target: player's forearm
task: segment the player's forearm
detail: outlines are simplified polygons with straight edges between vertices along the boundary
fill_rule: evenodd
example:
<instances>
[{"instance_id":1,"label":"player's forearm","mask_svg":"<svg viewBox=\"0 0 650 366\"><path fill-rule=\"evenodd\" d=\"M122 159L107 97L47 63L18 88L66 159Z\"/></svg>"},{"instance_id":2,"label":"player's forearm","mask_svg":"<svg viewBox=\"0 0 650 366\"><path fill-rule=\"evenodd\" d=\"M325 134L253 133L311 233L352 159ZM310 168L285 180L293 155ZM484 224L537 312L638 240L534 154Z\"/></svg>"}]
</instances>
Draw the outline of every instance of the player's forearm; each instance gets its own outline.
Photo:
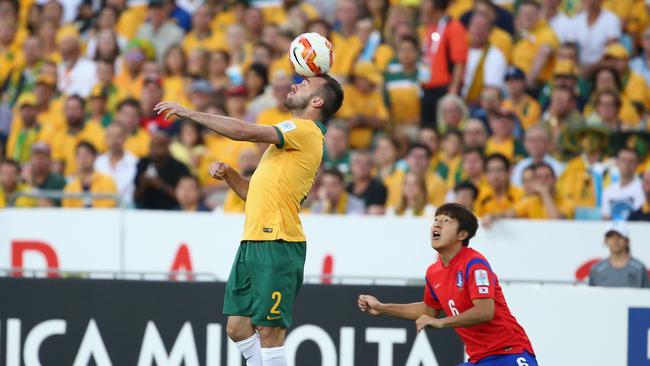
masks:
<instances>
[{"instance_id":1,"label":"player's forearm","mask_svg":"<svg viewBox=\"0 0 650 366\"><path fill-rule=\"evenodd\" d=\"M529 80L536 81L541 71L546 64L552 52L551 46L543 46L538 52L533 62L529 76Z\"/></svg>"},{"instance_id":2,"label":"player's forearm","mask_svg":"<svg viewBox=\"0 0 650 366\"><path fill-rule=\"evenodd\" d=\"M465 68L465 63L457 63L453 65L452 75L452 79L449 88L449 93L458 94L460 91L461 84L463 79Z\"/></svg>"},{"instance_id":3,"label":"player's forearm","mask_svg":"<svg viewBox=\"0 0 650 366\"><path fill-rule=\"evenodd\" d=\"M442 319L443 328L449 328L468 327L491 321L494 315L494 310L484 309L479 308L475 306L470 309L458 315Z\"/></svg>"},{"instance_id":4,"label":"player's forearm","mask_svg":"<svg viewBox=\"0 0 650 366\"><path fill-rule=\"evenodd\" d=\"M382 304L379 309L380 315L384 315L398 318L408 320L414 320L418 319L421 315L428 315L433 317L437 317L437 310L433 309L429 307L423 302L417 302L419 303L399 304Z\"/></svg>"},{"instance_id":5,"label":"player's forearm","mask_svg":"<svg viewBox=\"0 0 650 366\"><path fill-rule=\"evenodd\" d=\"M236 170L230 168L225 176L225 180L231 188L244 202L247 198L247 196L250 180L240 175Z\"/></svg>"},{"instance_id":6,"label":"player's forearm","mask_svg":"<svg viewBox=\"0 0 650 366\"><path fill-rule=\"evenodd\" d=\"M241 141L251 141L251 135L250 130L252 126L244 121L229 117L216 115L212 115L195 111L191 111L188 118L212 130L219 134L234 140Z\"/></svg>"}]
</instances>

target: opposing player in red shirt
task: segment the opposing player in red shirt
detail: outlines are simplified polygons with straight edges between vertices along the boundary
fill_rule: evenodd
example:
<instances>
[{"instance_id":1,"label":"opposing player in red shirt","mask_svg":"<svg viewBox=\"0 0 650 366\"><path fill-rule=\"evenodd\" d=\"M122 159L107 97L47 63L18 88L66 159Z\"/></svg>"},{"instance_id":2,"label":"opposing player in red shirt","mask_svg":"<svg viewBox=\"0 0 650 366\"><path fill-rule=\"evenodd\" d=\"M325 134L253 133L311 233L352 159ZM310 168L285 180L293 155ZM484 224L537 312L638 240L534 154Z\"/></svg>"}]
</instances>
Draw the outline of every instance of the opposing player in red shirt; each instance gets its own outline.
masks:
<instances>
[{"instance_id":1,"label":"opposing player in red shirt","mask_svg":"<svg viewBox=\"0 0 650 366\"><path fill-rule=\"evenodd\" d=\"M466 347L470 362L461 364L467 366L538 366L530 341L524 330L510 312L504 297L496 275L485 258L477 251L468 247L470 239L474 236L478 227L478 220L471 211L459 204L446 204L437 209L431 232L431 245L439 253L439 260L430 266L427 271L423 302L404 304L384 304L371 295L359 295L358 304L360 309L373 315L385 315L415 321L418 332L429 326L433 328L454 328L459 335ZM450 316L438 318L441 309Z\"/></svg>"}]
</instances>

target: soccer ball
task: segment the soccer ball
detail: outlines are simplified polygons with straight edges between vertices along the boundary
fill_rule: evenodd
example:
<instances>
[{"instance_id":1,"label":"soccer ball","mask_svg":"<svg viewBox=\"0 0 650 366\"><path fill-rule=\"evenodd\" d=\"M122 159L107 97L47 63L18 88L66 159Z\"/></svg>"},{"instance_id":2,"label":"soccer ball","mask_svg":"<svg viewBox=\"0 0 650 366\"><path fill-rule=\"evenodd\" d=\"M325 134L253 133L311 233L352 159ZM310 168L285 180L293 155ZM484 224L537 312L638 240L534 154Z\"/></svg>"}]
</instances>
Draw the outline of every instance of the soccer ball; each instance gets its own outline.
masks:
<instances>
[{"instance_id":1,"label":"soccer ball","mask_svg":"<svg viewBox=\"0 0 650 366\"><path fill-rule=\"evenodd\" d=\"M295 38L291 44L289 52L289 57L292 67L296 73L304 77L311 77L326 74L330 69L333 63L333 48L331 42L324 37L317 33L304 33Z\"/></svg>"}]
</instances>

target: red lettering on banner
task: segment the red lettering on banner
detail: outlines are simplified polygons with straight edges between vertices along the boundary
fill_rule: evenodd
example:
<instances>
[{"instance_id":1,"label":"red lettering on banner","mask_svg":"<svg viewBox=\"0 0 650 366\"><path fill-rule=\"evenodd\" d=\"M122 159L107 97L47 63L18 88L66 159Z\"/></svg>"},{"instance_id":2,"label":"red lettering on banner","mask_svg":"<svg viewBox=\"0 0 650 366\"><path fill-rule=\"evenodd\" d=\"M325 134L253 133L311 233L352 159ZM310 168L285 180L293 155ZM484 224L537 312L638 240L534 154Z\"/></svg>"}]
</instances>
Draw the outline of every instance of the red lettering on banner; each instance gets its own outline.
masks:
<instances>
[{"instance_id":1,"label":"red lettering on banner","mask_svg":"<svg viewBox=\"0 0 650 366\"><path fill-rule=\"evenodd\" d=\"M178 249L171 268L171 272L179 272L183 270L187 272L187 280L194 280L193 269L189 249L185 243L182 243ZM172 273L170 276L170 280L177 280L177 273Z\"/></svg>"},{"instance_id":2,"label":"red lettering on banner","mask_svg":"<svg viewBox=\"0 0 650 366\"><path fill-rule=\"evenodd\" d=\"M587 279L593 266L602 260L603 259L595 258L597 259L593 259L589 260L577 268L575 275L576 280L581 281L583 281Z\"/></svg>"},{"instance_id":3,"label":"red lettering on banner","mask_svg":"<svg viewBox=\"0 0 650 366\"><path fill-rule=\"evenodd\" d=\"M46 265L48 270L57 270L59 267L58 258L54 249L46 243L38 241L16 241L12 241L12 268L23 269L24 253L29 251L38 252L46 259ZM22 277L22 271L16 271L12 272L12 277ZM46 275L50 278L56 278L60 276L56 273L49 273Z\"/></svg>"},{"instance_id":4,"label":"red lettering on banner","mask_svg":"<svg viewBox=\"0 0 650 366\"><path fill-rule=\"evenodd\" d=\"M327 255L326 255L323 262L323 266L321 282L324 284L331 284L332 280L331 278L333 271L333 265L334 263L333 256L329 254Z\"/></svg>"}]
</instances>

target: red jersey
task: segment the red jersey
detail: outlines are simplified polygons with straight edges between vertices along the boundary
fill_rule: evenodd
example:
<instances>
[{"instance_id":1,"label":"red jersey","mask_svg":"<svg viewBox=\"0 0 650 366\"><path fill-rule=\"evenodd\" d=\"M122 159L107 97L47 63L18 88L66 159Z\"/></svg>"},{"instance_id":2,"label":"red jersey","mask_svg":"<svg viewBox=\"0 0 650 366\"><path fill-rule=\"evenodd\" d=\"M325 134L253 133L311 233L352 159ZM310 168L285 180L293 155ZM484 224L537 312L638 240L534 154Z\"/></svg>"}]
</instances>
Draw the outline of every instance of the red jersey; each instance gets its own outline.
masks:
<instances>
[{"instance_id":1,"label":"red jersey","mask_svg":"<svg viewBox=\"0 0 650 366\"><path fill-rule=\"evenodd\" d=\"M427 269L424 299L425 304L433 309L443 310L450 316L458 315L474 307L472 299L489 298L494 299L495 309L493 320L470 327L455 328L466 347L466 352L470 357L470 361L475 362L488 356L503 354L514 354L526 352L534 354L531 344L524 330L510 312L497 278L486 259L474 249L463 247L447 266L443 266L441 259Z\"/></svg>"}]
</instances>

